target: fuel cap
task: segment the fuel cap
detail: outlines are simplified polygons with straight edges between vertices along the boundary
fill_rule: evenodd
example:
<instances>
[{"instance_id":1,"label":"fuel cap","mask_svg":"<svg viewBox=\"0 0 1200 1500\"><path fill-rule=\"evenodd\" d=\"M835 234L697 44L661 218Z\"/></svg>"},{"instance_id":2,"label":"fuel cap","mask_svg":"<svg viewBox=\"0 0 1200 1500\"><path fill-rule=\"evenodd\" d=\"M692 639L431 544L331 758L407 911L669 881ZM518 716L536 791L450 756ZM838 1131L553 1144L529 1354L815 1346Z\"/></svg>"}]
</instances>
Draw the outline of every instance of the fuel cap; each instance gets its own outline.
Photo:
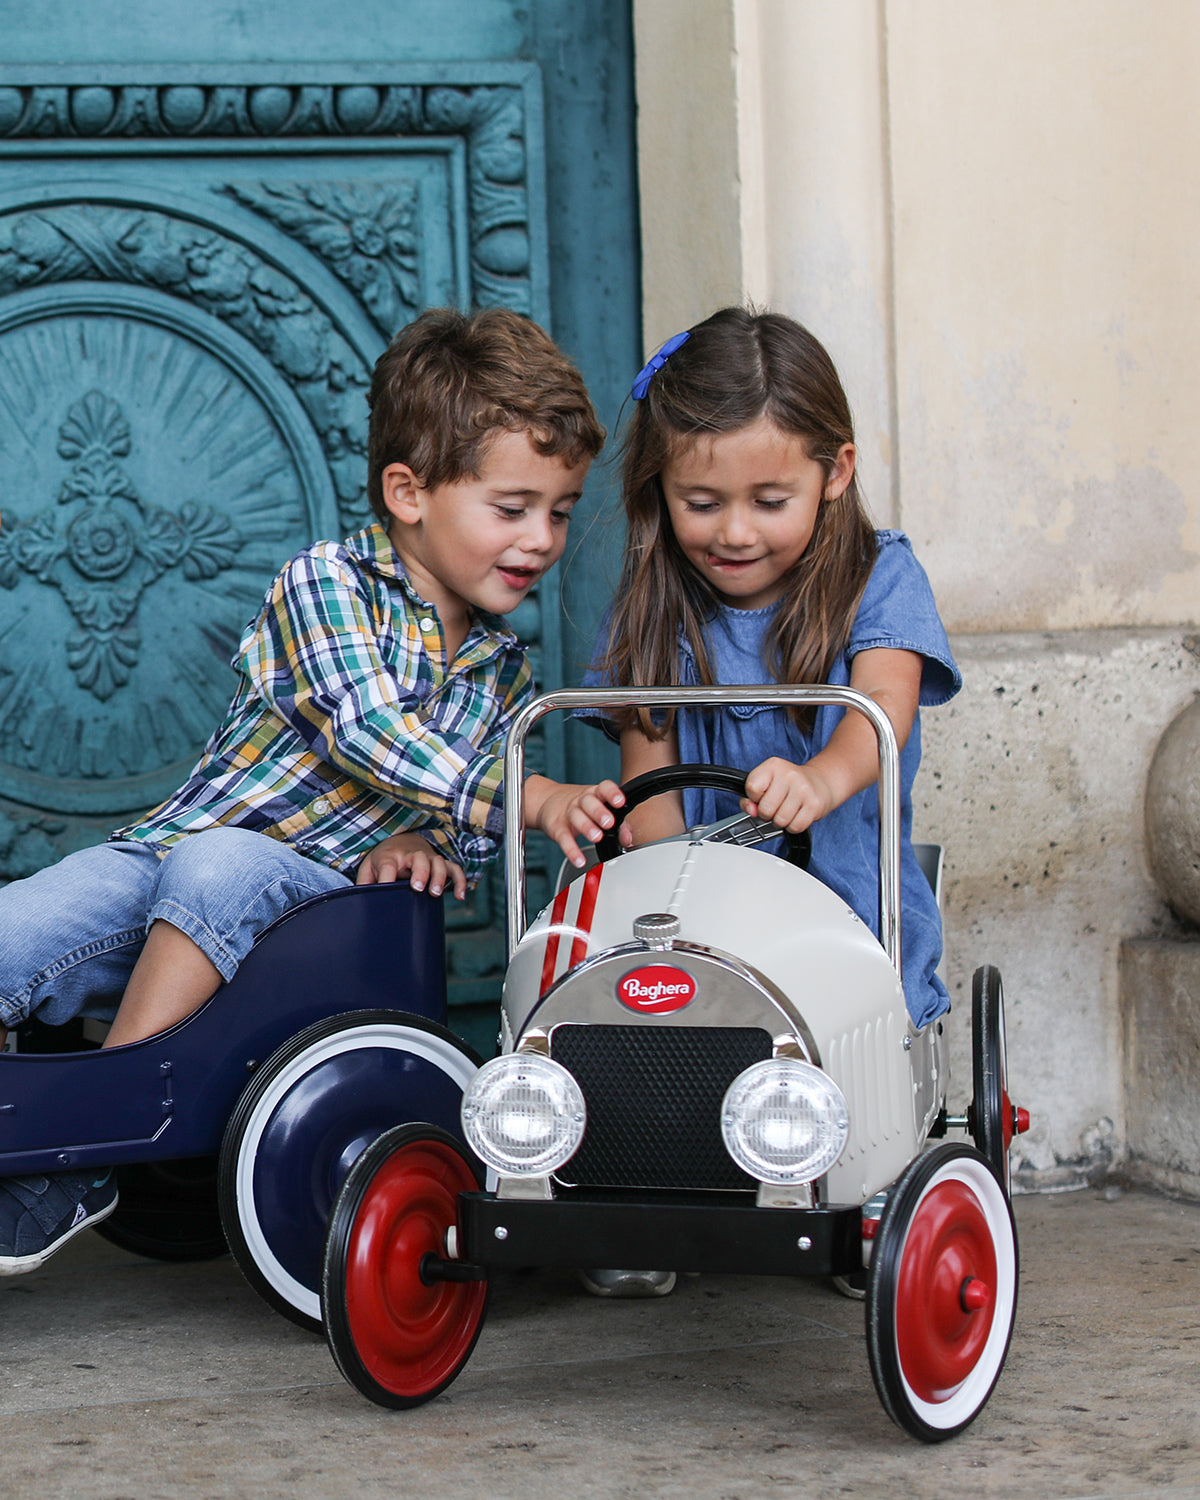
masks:
<instances>
[{"instance_id":1,"label":"fuel cap","mask_svg":"<svg viewBox=\"0 0 1200 1500\"><path fill-rule=\"evenodd\" d=\"M669 950L680 931L680 923L677 916L667 913L649 913L636 918L633 923L633 937L653 950Z\"/></svg>"}]
</instances>

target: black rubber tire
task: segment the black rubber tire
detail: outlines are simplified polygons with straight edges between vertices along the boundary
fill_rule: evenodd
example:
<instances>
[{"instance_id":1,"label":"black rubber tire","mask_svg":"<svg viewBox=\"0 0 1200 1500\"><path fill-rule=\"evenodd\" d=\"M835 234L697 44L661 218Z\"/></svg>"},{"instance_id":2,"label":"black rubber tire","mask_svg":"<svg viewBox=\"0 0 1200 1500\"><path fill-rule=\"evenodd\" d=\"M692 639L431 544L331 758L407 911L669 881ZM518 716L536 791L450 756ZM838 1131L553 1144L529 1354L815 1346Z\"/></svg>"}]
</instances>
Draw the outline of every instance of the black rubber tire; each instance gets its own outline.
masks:
<instances>
[{"instance_id":1,"label":"black rubber tire","mask_svg":"<svg viewBox=\"0 0 1200 1500\"><path fill-rule=\"evenodd\" d=\"M218 1203L218 1173L216 1156L125 1165L116 1169L120 1201L112 1214L95 1227L98 1234L128 1252L165 1261L183 1262L213 1259L229 1252Z\"/></svg>"},{"instance_id":2,"label":"black rubber tire","mask_svg":"<svg viewBox=\"0 0 1200 1500\"><path fill-rule=\"evenodd\" d=\"M974 971L972 994L972 1077L973 1097L969 1112L971 1134L976 1146L995 1170L1007 1193L1011 1191L1009 1152L1013 1131L1012 1108L1008 1095L1004 1005L1001 975L995 966L985 965Z\"/></svg>"},{"instance_id":3,"label":"black rubber tire","mask_svg":"<svg viewBox=\"0 0 1200 1500\"><path fill-rule=\"evenodd\" d=\"M898 1426L922 1442L937 1443L954 1436L971 1423L986 1404L1004 1366L1015 1318L1019 1269L1017 1238L1009 1201L990 1164L974 1147L958 1143L938 1145L915 1159L890 1190L874 1242L866 1299L866 1336L872 1376L883 1407ZM991 1301L987 1311L966 1301L970 1283L979 1283Z\"/></svg>"}]
</instances>

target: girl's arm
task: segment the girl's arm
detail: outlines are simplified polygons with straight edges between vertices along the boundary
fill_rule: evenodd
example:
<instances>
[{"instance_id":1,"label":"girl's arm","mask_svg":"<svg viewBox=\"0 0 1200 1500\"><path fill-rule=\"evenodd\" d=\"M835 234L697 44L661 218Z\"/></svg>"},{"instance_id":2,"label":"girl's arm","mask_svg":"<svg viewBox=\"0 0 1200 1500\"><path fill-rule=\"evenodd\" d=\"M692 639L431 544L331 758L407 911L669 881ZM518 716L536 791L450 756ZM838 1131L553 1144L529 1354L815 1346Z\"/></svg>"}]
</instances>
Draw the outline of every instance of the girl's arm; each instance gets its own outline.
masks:
<instances>
[{"instance_id":1,"label":"girl's arm","mask_svg":"<svg viewBox=\"0 0 1200 1500\"><path fill-rule=\"evenodd\" d=\"M863 715L848 709L825 748L802 766L775 756L763 762L747 777L747 796L742 805L750 815L767 818L788 831L799 833L878 779L878 751L875 730ZM874 700L888 714L901 749L906 744L917 711L923 663L919 653L878 647L857 653L851 665L850 686Z\"/></svg>"},{"instance_id":2,"label":"girl's arm","mask_svg":"<svg viewBox=\"0 0 1200 1500\"><path fill-rule=\"evenodd\" d=\"M682 794L669 793L655 798L633 810L628 816L622 830L631 834L633 844L638 846L685 832ZM678 740L674 728L658 741L648 739L638 727L634 726L621 733L621 776L624 783L648 771L679 764Z\"/></svg>"}]
</instances>

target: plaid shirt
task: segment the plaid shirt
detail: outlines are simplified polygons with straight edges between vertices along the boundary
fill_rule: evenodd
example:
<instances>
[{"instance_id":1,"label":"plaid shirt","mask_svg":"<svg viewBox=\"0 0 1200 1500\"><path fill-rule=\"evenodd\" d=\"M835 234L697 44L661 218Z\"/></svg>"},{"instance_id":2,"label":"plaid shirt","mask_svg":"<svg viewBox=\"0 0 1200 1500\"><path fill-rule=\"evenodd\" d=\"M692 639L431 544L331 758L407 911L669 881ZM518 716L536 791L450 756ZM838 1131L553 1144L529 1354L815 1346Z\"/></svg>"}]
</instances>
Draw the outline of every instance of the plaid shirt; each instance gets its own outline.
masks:
<instances>
[{"instance_id":1,"label":"plaid shirt","mask_svg":"<svg viewBox=\"0 0 1200 1500\"><path fill-rule=\"evenodd\" d=\"M228 824L273 836L315 860L351 875L368 850L388 835L415 830L475 879L498 849L503 829L501 749L510 721L533 693L527 654L499 616L478 614L448 673L444 669L444 636L436 611L414 591L382 525L375 523L341 544L321 541L294 557L276 578L256 619L246 628L233 664L243 678L231 706L184 786L142 820L109 836L169 846L190 833Z\"/></svg>"}]
</instances>

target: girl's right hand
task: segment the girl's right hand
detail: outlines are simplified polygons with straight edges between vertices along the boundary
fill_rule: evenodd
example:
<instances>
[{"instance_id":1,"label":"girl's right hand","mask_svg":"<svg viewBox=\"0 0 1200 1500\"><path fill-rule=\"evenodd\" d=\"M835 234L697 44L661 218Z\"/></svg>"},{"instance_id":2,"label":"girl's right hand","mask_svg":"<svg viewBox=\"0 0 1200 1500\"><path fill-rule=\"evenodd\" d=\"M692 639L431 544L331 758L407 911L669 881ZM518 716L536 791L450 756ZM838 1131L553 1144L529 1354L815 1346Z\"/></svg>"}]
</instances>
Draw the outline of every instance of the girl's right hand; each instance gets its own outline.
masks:
<instances>
[{"instance_id":1,"label":"girl's right hand","mask_svg":"<svg viewBox=\"0 0 1200 1500\"><path fill-rule=\"evenodd\" d=\"M778 757L772 757L754 768L746 777L746 795L740 806L750 816L769 820L786 832L801 833L830 812L838 804L833 788L812 762L802 766Z\"/></svg>"}]
</instances>

